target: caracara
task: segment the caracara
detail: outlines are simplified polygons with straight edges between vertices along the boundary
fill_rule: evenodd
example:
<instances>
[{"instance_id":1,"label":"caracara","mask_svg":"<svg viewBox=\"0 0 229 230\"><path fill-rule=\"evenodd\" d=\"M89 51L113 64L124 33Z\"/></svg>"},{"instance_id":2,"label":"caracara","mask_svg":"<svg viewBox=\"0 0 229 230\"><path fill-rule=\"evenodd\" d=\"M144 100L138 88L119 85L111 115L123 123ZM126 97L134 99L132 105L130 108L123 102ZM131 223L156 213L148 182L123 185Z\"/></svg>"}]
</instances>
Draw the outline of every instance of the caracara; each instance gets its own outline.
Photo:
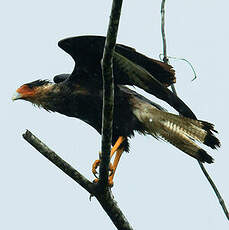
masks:
<instances>
[{"instance_id":1,"label":"caracara","mask_svg":"<svg viewBox=\"0 0 229 230\"><path fill-rule=\"evenodd\" d=\"M115 50L113 56L114 92L114 107L112 148L111 153L111 157L116 153L112 168L113 172L108 181L112 186L114 173L121 155L123 151L129 151L128 139L133 136L135 131L141 134L149 134L158 139L162 139L172 144L182 151L202 162L213 163L213 158L207 152L197 145L196 142L201 142L214 149L220 146L220 142L214 135L214 126L208 122L197 120L194 114L185 103L168 89L166 87L175 82L175 72L172 67L161 62L147 57L139 53L134 49L124 45L116 44ZM75 62L75 67L72 74L61 74L54 77L54 82L43 80L38 80L25 84L18 88L12 100L22 99L30 102L49 111L57 112L67 116L79 118L94 128L101 134L103 93L101 67L101 62L105 40L105 37L97 36L81 36L61 40L58 44L62 49L72 56ZM179 112L180 115L171 114L157 104L151 101L134 91L129 89L125 85L137 86L149 93L166 102ZM98 159L93 165L93 173L96 173L96 167L100 164Z\"/></svg>"}]
</instances>

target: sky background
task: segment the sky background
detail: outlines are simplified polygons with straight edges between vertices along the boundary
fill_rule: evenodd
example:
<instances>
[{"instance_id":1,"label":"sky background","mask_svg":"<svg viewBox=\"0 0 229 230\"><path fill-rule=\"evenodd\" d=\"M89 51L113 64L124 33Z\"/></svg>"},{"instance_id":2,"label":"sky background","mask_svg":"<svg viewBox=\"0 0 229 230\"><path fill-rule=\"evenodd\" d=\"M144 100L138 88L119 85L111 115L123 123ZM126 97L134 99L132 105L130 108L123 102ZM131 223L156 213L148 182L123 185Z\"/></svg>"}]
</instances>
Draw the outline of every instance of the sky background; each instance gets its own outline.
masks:
<instances>
[{"instance_id":1,"label":"sky background","mask_svg":"<svg viewBox=\"0 0 229 230\"><path fill-rule=\"evenodd\" d=\"M1 185L0 194L0 229L8 230L17 229L29 230L48 229L116 229L95 198L90 202L88 193L45 158L21 137L27 128L31 131L90 180L94 180L91 170L91 165L98 156L101 139L94 129L77 119L67 117L35 108L29 102L19 101L12 103L11 96L20 85L39 79L51 79L56 74L72 72L73 60L56 45L59 40L68 37L88 34L105 35L107 28L112 1L103 0L97 1L84 0L48 1L8 0L1 4L0 15L1 25L0 52L1 64L1 159L0 176ZM224 230L228 229L228 223L216 197L202 173L197 162L171 145L156 140L149 136L145 137L137 135L131 142L131 152L123 155L115 178L113 192L116 200L134 229L217 229ZM229 18L228 13L229 4L227 0L215 1L200 0L184 1L166 1L166 29L169 55L188 59L193 65L199 78L192 82L193 74L186 62L170 60L176 71L177 81L176 88L179 95L192 109L199 119L215 123L223 146L217 151L205 148L215 159L215 163L206 167L222 194L227 205L229 206L229 183L228 178L229 168L228 113L229 87L228 72L228 42L229 38L228 25ZM123 7L117 41L135 48L146 55L157 58L162 51L160 27L160 0L153 1L147 0L140 1L128 0L123 2ZM158 102L172 112L170 107L151 96L144 93L149 99Z\"/></svg>"}]
</instances>

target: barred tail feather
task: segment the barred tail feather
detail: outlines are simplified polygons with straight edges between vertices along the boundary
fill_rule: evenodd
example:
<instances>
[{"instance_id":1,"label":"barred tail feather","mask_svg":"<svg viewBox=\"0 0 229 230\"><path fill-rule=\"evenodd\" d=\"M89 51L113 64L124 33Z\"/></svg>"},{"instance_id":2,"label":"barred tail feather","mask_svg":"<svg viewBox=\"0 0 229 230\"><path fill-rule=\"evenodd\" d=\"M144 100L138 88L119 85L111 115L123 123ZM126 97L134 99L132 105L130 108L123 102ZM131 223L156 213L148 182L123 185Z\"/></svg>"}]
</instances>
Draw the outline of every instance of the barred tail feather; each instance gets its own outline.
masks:
<instances>
[{"instance_id":1,"label":"barred tail feather","mask_svg":"<svg viewBox=\"0 0 229 230\"><path fill-rule=\"evenodd\" d=\"M198 146L194 141L198 141L203 143L209 146L214 149L220 146L219 140L213 135L212 131L215 132L213 125L205 121L195 120L181 116L169 113L159 110L153 106L144 104L144 109L137 108L134 112L136 116L139 120L144 126L146 131L153 136L157 138L160 137L178 148L193 157L202 162L212 163L213 159L207 152Z\"/></svg>"},{"instance_id":2,"label":"barred tail feather","mask_svg":"<svg viewBox=\"0 0 229 230\"><path fill-rule=\"evenodd\" d=\"M200 148L190 137L190 132L185 132L185 130L180 128L176 128L176 125L173 125L173 129L171 131L171 128L164 124L162 124L161 128L158 134L160 136L167 141L181 150L191 156L201 161L202 162L213 163L213 158L209 155L208 155L206 151ZM194 138L194 135L192 135L192 138ZM196 138L197 140L197 135Z\"/></svg>"}]
</instances>

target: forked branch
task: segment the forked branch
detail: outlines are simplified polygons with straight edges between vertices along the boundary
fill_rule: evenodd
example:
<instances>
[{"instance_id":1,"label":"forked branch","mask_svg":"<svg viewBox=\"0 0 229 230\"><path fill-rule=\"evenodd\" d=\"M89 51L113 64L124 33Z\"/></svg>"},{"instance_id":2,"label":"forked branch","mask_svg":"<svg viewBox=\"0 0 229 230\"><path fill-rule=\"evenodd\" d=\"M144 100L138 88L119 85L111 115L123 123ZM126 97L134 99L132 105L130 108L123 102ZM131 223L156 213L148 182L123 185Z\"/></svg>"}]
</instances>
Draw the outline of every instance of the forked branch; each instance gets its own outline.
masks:
<instances>
[{"instance_id":1,"label":"forked branch","mask_svg":"<svg viewBox=\"0 0 229 230\"><path fill-rule=\"evenodd\" d=\"M104 191L98 190L98 186L96 184L92 183L75 169L69 164L65 161L46 145L28 130L23 134L23 138L42 154L44 156L59 168L76 182L80 185L86 190L93 196L95 196L116 227L119 229L128 230L132 230L132 228L114 199L112 193L108 190Z\"/></svg>"}]
</instances>

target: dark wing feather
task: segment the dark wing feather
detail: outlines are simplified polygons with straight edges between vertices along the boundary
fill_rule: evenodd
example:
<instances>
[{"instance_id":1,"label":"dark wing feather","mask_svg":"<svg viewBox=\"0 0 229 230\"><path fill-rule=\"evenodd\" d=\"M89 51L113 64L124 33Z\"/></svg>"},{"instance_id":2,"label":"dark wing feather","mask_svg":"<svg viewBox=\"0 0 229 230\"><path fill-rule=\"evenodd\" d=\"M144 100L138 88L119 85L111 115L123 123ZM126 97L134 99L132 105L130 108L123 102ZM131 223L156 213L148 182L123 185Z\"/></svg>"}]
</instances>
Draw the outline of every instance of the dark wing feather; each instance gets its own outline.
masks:
<instances>
[{"instance_id":1,"label":"dark wing feather","mask_svg":"<svg viewBox=\"0 0 229 230\"><path fill-rule=\"evenodd\" d=\"M105 41L105 37L101 36L80 36L78 37L74 37L61 40L58 44L60 47L72 56L76 64L77 68L74 70L77 71L80 69L87 72L99 74L101 73L101 62ZM121 44L116 44L115 51L148 71L152 75L164 85L168 86L175 82L175 72L171 66L164 63L147 57L139 53L132 48ZM123 77L116 74L116 69L118 69L118 66L114 65L115 84L129 84L129 79L123 79Z\"/></svg>"},{"instance_id":2,"label":"dark wing feather","mask_svg":"<svg viewBox=\"0 0 229 230\"><path fill-rule=\"evenodd\" d=\"M149 58L146 56L137 52L136 50L130 47L123 45L117 44L116 47L115 51L133 62L146 70L164 85L166 86L170 86L171 84L176 82L175 73L175 71L171 65L169 65L157 60Z\"/></svg>"},{"instance_id":3,"label":"dark wing feather","mask_svg":"<svg viewBox=\"0 0 229 230\"><path fill-rule=\"evenodd\" d=\"M53 79L54 83L59 83L64 81L71 75L69 74L60 74L55 76L54 77Z\"/></svg>"},{"instance_id":4,"label":"dark wing feather","mask_svg":"<svg viewBox=\"0 0 229 230\"><path fill-rule=\"evenodd\" d=\"M147 92L154 95L160 99L164 100L180 113L184 116L191 118L196 119L194 114L184 102L164 86L162 83L169 82L174 78L169 79L168 76L174 75L174 72L170 66L154 60L150 59L145 56L138 53L133 49L129 47L121 45L116 45L114 56L113 68L114 70L114 78L115 84L132 85L138 86ZM71 55L74 60L76 65L74 70L69 79L72 80L77 80L74 78L80 78L77 72L82 71L86 72L88 77L92 77L90 80L101 82L101 62L105 40L105 37L97 36L81 36L79 37L73 37L62 40L58 43L59 47Z\"/></svg>"},{"instance_id":5,"label":"dark wing feather","mask_svg":"<svg viewBox=\"0 0 229 230\"><path fill-rule=\"evenodd\" d=\"M184 116L194 119L196 119L196 117L189 107L178 97L167 88L165 87L147 71L140 66L139 66L135 64L131 61L121 55L115 52L114 57L114 64L119 67L118 70L118 74L126 79L126 78L130 80L130 85L134 85L139 87L143 89L147 92L155 96L160 99L165 101L175 109L181 114Z\"/></svg>"},{"instance_id":6,"label":"dark wing feather","mask_svg":"<svg viewBox=\"0 0 229 230\"><path fill-rule=\"evenodd\" d=\"M64 39L60 41L59 40L58 46L71 55L75 62L75 68L72 74L73 78L75 72L77 72L77 74L79 69L84 71L87 72L92 73L101 71L101 66L100 62L103 54L104 41L105 41L103 37L95 36L82 36L78 37L73 37Z\"/></svg>"}]
</instances>

